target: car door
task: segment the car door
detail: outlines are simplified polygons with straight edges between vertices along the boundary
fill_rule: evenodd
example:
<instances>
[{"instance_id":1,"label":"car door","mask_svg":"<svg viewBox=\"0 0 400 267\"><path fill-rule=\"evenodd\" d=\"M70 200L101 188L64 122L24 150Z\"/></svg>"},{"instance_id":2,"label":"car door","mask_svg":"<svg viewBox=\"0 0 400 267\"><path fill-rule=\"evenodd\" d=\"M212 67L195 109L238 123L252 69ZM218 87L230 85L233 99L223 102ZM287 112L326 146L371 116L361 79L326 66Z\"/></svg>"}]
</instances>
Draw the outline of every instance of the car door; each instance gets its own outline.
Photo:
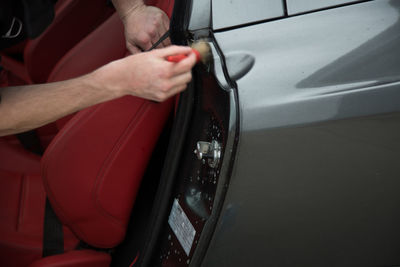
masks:
<instances>
[{"instance_id":1,"label":"car door","mask_svg":"<svg viewBox=\"0 0 400 267\"><path fill-rule=\"evenodd\" d=\"M141 263L162 266L389 266L400 265L399 246L399 208L400 140L400 5L396 0L356 1L341 0L319 1L264 0L250 1L195 0L176 2L171 26L172 42L186 44L199 39L207 40L212 50L212 62L196 66L193 72L193 81L186 92L181 95L164 170L164 177L154 213L150 236Z\"/></svg>"},{"instance_id":2,"label":"car door","mask_svg":"<svg viewBox=\"0 0 400 267\"><path fill-rule=\"evenodd\" d=\"M239 103L240 133L233 173L230 179L229 187L217 226L203 262L204 266L391 266L400 264L397 241L400 237L398 208L400 202L399 189L400 120L400 1L331 1L333 5L316 6L325 1L295 1L287 0L285 16L232 27L214 29L214 37L225 58L228 72L235 81ZM238 77L234 77L244 66L236 59L240 56L254 58L254 64ZM230 15L222 12L212 17Z\"/></svg>"}]
</instances>

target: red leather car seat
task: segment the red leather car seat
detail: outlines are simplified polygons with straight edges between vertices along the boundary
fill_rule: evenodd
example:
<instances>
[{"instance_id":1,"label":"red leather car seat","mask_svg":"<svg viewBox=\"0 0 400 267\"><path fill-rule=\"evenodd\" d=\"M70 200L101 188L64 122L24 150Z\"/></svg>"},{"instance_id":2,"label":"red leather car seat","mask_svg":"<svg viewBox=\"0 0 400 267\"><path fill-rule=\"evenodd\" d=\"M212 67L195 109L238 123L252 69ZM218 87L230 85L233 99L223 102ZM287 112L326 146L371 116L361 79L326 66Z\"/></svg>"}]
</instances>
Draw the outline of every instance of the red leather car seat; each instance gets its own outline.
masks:
<instances>
[{"instance_id":1,"label":"red leather car seat","mask_svg":"<svg viewBox=\"0 0 400 267\"><path fill-rule=\"evenodd\" d=\"M126 55L123 27L116 13L114 15L110 18L91 34L81 42L76 45L73 49L58 62L49 76L48 82L54 82L69 79L88 73L105 64L113 60L121 58ZM41 142L42 147L46 148L51 141L64 125L73 115L70 115L55 122L39 128L36 131ZM80 64L75 63L77 58L80 58ZM104 51L106 45L108 46L106 52Z\"/></svg>"},{"instance_id":2,"label":"red leather car seat","mask_svg":"<svg viewBox=\"0 0 400 267\"><path fill-rule=\"evenodd\" d=\"M116 246L123 239L133 202L150 155L172 107L171 100L164 103L156 103L138 98L128 96L116 100L95 106L80 112L69 121L52 142L46 152L42 162L42 172L48 197L57 215L79 238L87 243L96 247L107 248Z\"/></svg>"},{"instance_id":3,"label":"red leather car seat","mask_svg":"<svg viewBox=\"0 0 400 267\"><path fill-rule=\"evenodd\" d=\"M128 96L115 100L100 104L78 112L63 127L51 143L42 159L23 150L16 150L13 146L11 152L1 146L0 153L0 266L82 266L109 266L110 256L103 252L87 251L74 251L79 239L94 247L107 248L116 246L124 237L129 216L144 171L154 146L172 109L172 100L162 103L156 103ZM62 79L87 72L125 54L125 43L122 25L117 15L113 15L95 31L76 46L58 63L52 75L54 80ZM42 258L43 221L46 194L64 227L64 254ZM2 160L13 154L15 158L10 164Z\"/></svg>"},{"instance_id":4,"label":"red leather car seat","mask_svg":"<svg viewBox=\"0 0 400 267\"><path fill-rule=\"evenodd\" d=\"M41 83L46 82L47 78L54 66L65 53L86 36L109 17L114 11L112 7L108 5L106 0L58 0L55 6L55 17L51 25L38 37L32 40L28 40L24 45L18 45L16 49L10 49L7 51L18 52L14 50L22 49L22 60L13 58L15 57L6 51L2 53L2 60L1 64L6 71L3 75L3 80L2 82L4 86L25 84L30 83Z\"/></svg>"},{"instance_id":5,"label":"red leather car seat","mask_svg":"<svg viewBox=\"0 0 400 267\"><path fill-rule=\"evenodd\" d=\"M58 0L55 6L55 17L53 22L40 36L33 40L29 40L1 52L1 65L4 69L0 71L0 87L13 86L35 83L41 83L46 81L54 66L64 54L108 18L114 11L113 7L107 4L107 0ZM54 126L50 125L40 131L38 135L44 149L47 146L50 140L54 135L55 131ZM14 136L0 137L6 141L15 145L20 146L18 139Z\"/></svg>"},{"instance_id":6,"label":"red leather car seat","mask_svg":"<svg viewBox=\"0 0 400 267\"><path fill-rule=\"evenodd\" d=\"M51 73L51 68L73 45L84 37L89 32L112 13L112 9L106 5L106 0L58 0L55 8L56 14L55 19L51 26L39 37L34 40L30 40L23 46L19 45L23 50L25 62L21 62L2 52L2 64L7 70L0 73L0 85L5 86L44 82L47 76L47 82L52 82L72 78L85 73L81 71L67 71L63 70L63 75L59 76L55 73L63 69L56 65ZM47 125L36 130L37 135L43 148L46 148L55 135L70 117L66 117L52 124ZM156 6L165 11L168 16L172 15L174 0L147 0L146 4ZM19 146L19 141L13 136L0 138ZM110 54L95 57L101 62L106 63L109 58ZM87 66L73 66L77 68L85 69ZM88 16L88 10L90 10L90 16ZM63 65L66 61L60 61ZM92 66L101 66L95 64ZM74 29L73 33L70 29ZM97 47L93 44L93 48Z\"/></svg>"},{"instance_id":7,"label":"red leather car seat","mask_svg":"<svg viewBox=\"0 0 400 267\"><path fill-rule=\"evenodd\" d=\"M53 82L73 78L82 74L90 71L95 69L95 67L89 67L84 64L77 66L72 64L68 67L73 67L75 70L66 70L67 67L62 68L61 64L66 64L66 60L61 60L58 64L50 74L48 78L48 82ZM59 120L55 123L47 125L36 130L38 136L40 140L42 147L46 148L55 135L62 127L72 116L67 117ZM92 51L93 57L90 61L98 60L97 64L93 64L93 66L100 66L116 58L122 57L119 50L115 50L99 57L96 56L97 52L95 42L104 42L103 38L104 39L109 38L105 35L101 36L98 36L99 40L92 39ZM170 17L172 16L174 0L148 0L145 4L156 6L162 10ZM57 73L62 70L63 74L61 76ZM76 71L76 67L81 69L84 71L77 70ZM74 53L79 53L77 48Z\"/></svg>"}]
</instances>

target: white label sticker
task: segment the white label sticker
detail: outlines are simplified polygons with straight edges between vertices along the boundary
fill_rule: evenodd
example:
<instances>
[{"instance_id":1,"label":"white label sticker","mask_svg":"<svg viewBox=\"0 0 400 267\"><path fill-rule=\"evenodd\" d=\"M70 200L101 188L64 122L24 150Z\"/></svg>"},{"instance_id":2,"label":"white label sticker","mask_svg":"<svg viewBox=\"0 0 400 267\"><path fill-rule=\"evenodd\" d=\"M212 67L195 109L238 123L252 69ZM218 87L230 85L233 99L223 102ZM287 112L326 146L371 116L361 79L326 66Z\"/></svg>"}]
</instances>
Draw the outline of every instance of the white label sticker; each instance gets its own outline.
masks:
<instances>
[{"instance_id":1,"label":"white label sticker","mask_svg":"<svg viewBox=\"0 0 400 267\"><path fill-rule=\"evenodd\" d=\"M181 207L177 199L175 199L172 208L169 218L168 222L172 230L176 236L184 250L188 257L190 252L194 239L196 231Z\"/></svg>"}]
</instances>

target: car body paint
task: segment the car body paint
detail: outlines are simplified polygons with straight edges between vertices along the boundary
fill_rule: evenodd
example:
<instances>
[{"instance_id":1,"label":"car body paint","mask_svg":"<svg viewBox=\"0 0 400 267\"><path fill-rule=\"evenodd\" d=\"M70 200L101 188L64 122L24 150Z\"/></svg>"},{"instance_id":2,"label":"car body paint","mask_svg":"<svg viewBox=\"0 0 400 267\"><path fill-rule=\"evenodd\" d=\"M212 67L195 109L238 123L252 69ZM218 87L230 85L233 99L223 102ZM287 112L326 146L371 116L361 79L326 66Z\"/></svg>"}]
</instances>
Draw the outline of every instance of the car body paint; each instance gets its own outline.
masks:
<instances>
[{"instance_id":1,"label":"car body paint","mask_svg":"<svg viewBox=\"0 0 400 267\"><path fill-rule=\"evenodd\" d=\"M215 38L225 57L238 51L255 57L255 64L247 74L236 81L239 96L240 136L234 167L223 209L203 263L204 266L386 266L400 264L398 226L400 222L399 207L400 197L398 193L400 168L398 161L400 154L400 2L393 0L383 0L356 4L215 33Z\"/></svg>"}]
</instances>

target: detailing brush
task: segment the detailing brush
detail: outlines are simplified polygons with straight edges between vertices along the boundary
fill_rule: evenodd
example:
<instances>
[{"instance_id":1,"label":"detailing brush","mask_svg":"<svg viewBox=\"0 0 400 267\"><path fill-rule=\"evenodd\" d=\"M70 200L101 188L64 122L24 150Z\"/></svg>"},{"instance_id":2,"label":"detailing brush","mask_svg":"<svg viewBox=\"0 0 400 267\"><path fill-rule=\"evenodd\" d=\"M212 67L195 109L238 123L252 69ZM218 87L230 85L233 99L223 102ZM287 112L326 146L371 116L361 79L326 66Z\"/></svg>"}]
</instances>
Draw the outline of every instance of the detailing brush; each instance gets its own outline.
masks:
<instances>
[{"instance_id":1,"label":"detailing brush","mask_svg":"<svg viewBox=\"0 0 400 267\"><path fill-rule=\"evenodd\" d=\"M211 48L209 44L205 41L200 40L195 42L191 45L192 51L196 54L196 58L197 62L201 61L203 64L207 64L209 61L211 57ZM178 62L187 57L187 55L183 54L179 54L177 55L167 56L167 60L171 62Z\"/></svg>"}]
</instances>

